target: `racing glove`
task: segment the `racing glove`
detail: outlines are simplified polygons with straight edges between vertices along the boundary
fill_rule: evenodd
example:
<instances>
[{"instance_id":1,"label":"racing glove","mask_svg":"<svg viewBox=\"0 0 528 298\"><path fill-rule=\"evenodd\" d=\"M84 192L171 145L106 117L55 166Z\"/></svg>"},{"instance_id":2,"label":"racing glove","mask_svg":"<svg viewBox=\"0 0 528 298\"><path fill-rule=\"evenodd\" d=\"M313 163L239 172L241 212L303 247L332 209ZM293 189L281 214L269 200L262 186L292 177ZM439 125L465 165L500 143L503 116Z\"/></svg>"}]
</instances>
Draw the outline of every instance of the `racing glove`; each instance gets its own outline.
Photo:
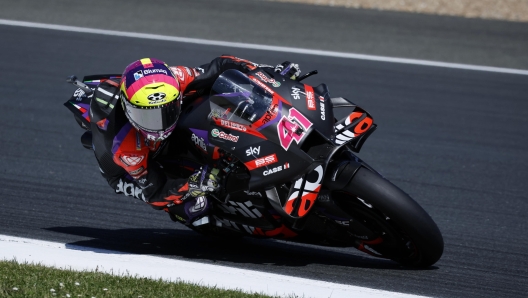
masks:
<instances>
[{"instance_id":1,"label":"racing glove","mask_svg":"<svg viewBox=\"0 0 528 298\"><path fill-rule=\"evenodd\" d=\"M300 76L301 72L299 65L288 61L282 62L284 63L278 64L275 68L275 72L277 72L284 76L288 77L293 80L295 80Z\"/></svg>"},{"instance_id":2,"label":"racing glove","mask_svg":"<svg viewBox=\"0 0 528 298\"><path fill-rule=\"evenodd\" d=\"M219 176L219 169L214 168L209 171L207 166L201 168L188 178L188 192L189 196L195 198L212 194L219 192L221 179Z\"/></svg>"}]
</instances>

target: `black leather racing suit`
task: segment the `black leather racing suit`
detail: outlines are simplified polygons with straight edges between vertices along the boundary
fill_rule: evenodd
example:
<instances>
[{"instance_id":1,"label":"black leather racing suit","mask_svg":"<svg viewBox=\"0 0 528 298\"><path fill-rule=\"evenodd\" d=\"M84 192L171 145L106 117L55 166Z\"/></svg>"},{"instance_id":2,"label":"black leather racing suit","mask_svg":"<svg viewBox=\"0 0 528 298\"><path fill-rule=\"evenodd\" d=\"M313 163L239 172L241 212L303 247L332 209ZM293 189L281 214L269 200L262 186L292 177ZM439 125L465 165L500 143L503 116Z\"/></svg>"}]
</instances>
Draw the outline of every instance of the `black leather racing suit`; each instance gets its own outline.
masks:
<instances>
[{"instance_id":1,"label":"black leather racing suit","mask_svg":"<svg viewBox=\"0 0 528 298\"><path fill-rule=\"evenodd\" d=\"M193 206L203 204L194 200L187 200L182 204L181 198L185 195L188 189L187 176L175 179L167 177L156 160L163 157L169 145L171 154L178 153L178 136L176 132L163 141L154 143L148 141L128 122L119 99L119 81L113 80L107 80L99 85L95 91L90 108L92 139L96 158L103 176L115 191L144 201L157 209L161 209L176 214L176 218L182 222L190 223L198 217L192 212ZM233 69L245 72L255 69L258 65L249 61L231 56L222 56L213 60L208 64L193 68L181 66L170 67L180 84L184 103L211 86L219 75L226 70Z\"/></svg>"}]
</instances>

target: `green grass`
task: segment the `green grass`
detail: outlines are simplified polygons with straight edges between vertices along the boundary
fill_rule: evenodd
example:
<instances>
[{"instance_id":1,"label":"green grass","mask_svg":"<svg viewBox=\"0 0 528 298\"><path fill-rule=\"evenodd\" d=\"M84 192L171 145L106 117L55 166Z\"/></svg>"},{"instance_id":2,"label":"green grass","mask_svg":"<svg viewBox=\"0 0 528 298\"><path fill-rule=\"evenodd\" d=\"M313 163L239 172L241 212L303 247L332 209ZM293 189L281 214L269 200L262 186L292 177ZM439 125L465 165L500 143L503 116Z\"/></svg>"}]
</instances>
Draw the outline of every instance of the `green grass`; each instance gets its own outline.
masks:
<instances>
[{"instance_id":1,"label":"green grass","mask_svg":"<svg viewBox=\"0 0 528 298\"><path fill-rule=\"evenodd\" d=\"M249 294L239 291L210 288L182 282L169 282L129 276L116 276L95 271L87 271L81 272L70 270L61 270L33 264L20 264L15 261L0 261L0 297L124 297L237 297L271 297L266 295L256 294Z\"/></svg>"}]
</instances>

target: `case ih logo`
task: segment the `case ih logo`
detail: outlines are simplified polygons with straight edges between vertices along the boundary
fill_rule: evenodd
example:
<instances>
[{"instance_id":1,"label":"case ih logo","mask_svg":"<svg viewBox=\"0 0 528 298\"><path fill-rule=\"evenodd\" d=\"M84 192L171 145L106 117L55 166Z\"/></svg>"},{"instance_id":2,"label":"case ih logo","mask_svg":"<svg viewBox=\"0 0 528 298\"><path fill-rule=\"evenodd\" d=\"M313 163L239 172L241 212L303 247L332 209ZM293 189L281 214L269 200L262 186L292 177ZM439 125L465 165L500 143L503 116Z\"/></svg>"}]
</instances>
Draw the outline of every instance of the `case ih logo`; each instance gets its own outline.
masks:
<instances>
[{"instance_id":1,"label":"case ih logo","mask_svg":"<svg viewBox=\"0 0 528 298\"><path fill-rule=\"evenodd\" d=\"M316 105L314 92L312 87L307 85L305 85L305 91L307 104L307 108L310 110L316 110Z\"/></svg>"},{"instance_id":2,"label":"case ih logo","mask_svg":"<svg viewBox=\"0 0 528 298\"><path fill-rule=\"evenodd\" d=\"M278 162L278 160L275 153L267 156L250 161L245 163L246 167L250 170L252 170L269 165Z\"/></svg>"},{"instance_id":3,"label":"case ih logo","mask_svg":"<svg viewBox=\"0 0 528 298\"><path fill-rule=\"evenodd\" d=\"M320 96L319 95L320 105L320 110L321 116L320 116L322 120L325 120L326 118L325 112L325 108L324 97Z\"/></svg>"},{"instance_id":4,"label":"case ih logo","mask_svg":"<svg viewBox=\"0 0 528 298\"><path fill-rule=\"evenodd\" d=\"M284 166L280 166L272 168L268 170L263 171L263 176L267 176L272 174L277 173L283 170L289 169L290 167L289 163L285 163Z\"/></svg>"}]
</instances>

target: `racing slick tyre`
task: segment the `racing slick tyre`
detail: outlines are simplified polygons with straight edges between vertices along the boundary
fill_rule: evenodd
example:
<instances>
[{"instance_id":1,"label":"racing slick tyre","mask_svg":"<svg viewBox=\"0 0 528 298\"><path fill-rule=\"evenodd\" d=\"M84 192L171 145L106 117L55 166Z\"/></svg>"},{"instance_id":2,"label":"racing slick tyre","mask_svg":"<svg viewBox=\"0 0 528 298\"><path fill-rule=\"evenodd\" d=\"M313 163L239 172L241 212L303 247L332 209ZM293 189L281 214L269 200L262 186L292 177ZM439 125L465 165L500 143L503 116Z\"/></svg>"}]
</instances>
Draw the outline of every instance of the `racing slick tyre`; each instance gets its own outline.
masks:
<instances>
[{"instance_id":1,"label":"racing slick tyre","mask_svg":"<svg viewBox=\"0 0 528 298\"><path fill-rule=\"evenodd\" d=\"M408 195L396 186L378 174L364 167L359 167L350 181L339 189L333 189L332 196L334 202L350 215L363 227L367 228L371 232L368 238L352 234L356 239L356 248L375 256L385 258L389 258L406 266L422 268L428 267L438 261L443 252L444 245L442 236L436 224L420 205Z\"/></svg>"}]
</instances>

